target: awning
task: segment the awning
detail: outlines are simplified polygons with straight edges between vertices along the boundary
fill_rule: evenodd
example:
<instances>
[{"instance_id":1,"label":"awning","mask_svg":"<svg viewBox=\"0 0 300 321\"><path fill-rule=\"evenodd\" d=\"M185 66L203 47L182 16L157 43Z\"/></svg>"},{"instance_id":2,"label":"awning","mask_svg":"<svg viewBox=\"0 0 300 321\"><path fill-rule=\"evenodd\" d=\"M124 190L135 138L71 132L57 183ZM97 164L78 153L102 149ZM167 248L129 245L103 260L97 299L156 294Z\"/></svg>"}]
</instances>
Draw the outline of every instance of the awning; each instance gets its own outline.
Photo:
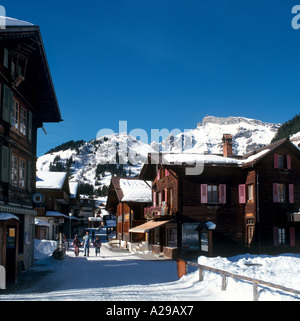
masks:
<instances>
[{"instance_id":1,"label":"awning","mask_svg":"<svg viewBox=\"0 0 300 321\"><path fill-rule=\"evenodd\" d=\"M169 220L167 221L150 221L141 225L137 226L133 228L129 229L129 232L136 233L145 233L151 230L152 229L156 228L165 224L171 221Z\"/></svg>"}]
</instances>

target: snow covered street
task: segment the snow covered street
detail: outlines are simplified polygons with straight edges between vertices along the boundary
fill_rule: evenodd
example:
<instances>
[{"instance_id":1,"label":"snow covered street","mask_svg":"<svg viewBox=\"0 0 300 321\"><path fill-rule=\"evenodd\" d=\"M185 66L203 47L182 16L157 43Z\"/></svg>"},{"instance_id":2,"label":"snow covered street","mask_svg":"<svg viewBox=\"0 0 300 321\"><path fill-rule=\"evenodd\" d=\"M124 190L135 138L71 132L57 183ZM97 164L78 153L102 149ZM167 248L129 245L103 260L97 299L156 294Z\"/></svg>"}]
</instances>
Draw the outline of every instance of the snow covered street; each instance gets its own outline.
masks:
<instances>
[{"instance_id":1,"label":"snow covered street","mask_svg":"<svg viewBox=\"0 0 300 321\"><path fill-rule=\"evenodd\" d=\"M199 282L199 275L197 269L190 266L187 275L178 280L176 261L162 259L150 254L142 254L136 255L128 252L117 250L112 251L107 244L103 242L100 255L95 257L94 247L90 249L90 257L83 257L83 247L78 258L74 254L71 247L62 261L54 260L52 256L41 256L36 262L35 267L21 275L17 285L0 292L0 301L50 301L163 301L249 301L253 299L252 287L250 283L239 281L229 278L226 291L221 291L221 276L212 272L204 271L204 281ZM230 258L218 257L214 258L199 257L198 262L204 265L221 269L234 273L264 280L296 289L300 289L300 255L294 254L288 254L275 257L263 255L259 256L247 254ZM259 301L300 301L300 296L285 293L279 290L259 286Z\"/></svg>"}]
</instances>

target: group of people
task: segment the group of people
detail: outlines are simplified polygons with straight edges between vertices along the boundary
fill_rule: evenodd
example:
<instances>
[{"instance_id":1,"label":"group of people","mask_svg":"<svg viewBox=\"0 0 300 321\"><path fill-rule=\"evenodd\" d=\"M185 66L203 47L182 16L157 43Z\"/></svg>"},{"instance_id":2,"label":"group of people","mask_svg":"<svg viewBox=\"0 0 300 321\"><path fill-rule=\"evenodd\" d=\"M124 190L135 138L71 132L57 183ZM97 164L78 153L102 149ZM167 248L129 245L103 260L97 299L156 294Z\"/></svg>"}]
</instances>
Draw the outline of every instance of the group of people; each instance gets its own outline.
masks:
<instances>
[{"instance_id":1,"label":"group of people","mask_svg":"<svg viewBox=\"0 0 300 321\"><path fill-rule=\"evenodd\" d=\"M92 239L89 234L89 231L86 231L86 233L83 238L83 242L81 245L81 243L77 235L75 235L75 237L73 241L74 251L78 253L79 253L79 247L82 245L84 246L84 256L89 256L89 252L90 246L93 242L93 245L95 249L95 255L96 257L98 253L100 256L100 251L101 243L100 238L98 235L92 242Z\"/></svg>"}]
</instances>

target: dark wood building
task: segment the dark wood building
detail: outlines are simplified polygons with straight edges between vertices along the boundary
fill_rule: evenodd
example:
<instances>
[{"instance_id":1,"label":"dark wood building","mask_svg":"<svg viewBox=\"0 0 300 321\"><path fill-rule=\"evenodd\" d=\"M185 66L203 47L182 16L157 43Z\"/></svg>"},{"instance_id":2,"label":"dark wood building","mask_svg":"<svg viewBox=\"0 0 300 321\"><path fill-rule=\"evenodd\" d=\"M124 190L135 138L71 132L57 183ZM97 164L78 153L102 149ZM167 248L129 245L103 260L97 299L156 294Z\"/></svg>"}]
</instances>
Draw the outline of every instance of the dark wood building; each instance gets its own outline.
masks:
<instances>
[{"instance_id":1,"label":"dark wood building","mask_svg":"<svg viewBox=\"0 0 300 321\"><path fill-rule=\"evenodd\" d=\"M44 122L61 122L61 117L50 73L39 27L10 18L6 18L6 29L0 29L0 101L1 105L0 116L0 212L14 214L18 219L15 235L14 243L6 241L6 232L0 235L1 242L7 249L0 257L0 265L11 268L14 264L18 266L20 270L27 269L33 265L34 218L36 214L33 207L32 198L35 188L37 129L42 127ZM13 272L7 271L8 275L12 275L11 279L16 280L17 275L15 266ZM13 264L7 265L12 257L16 257Z\"/></svg>"},{"instance_id":2,"label":"dark wood building","mask_svg":"<svg viewBox=\"0 0 300 321\"><path fill-rule=\"evenodd\" d=\"M129 232L130 229L136 226L146 222L144 215L144 208L149 206L152 202L151 191L151 182L147 182L134 178L112 177L110 185L106 208L109 212L116 215L117 231L117 239L121 241L121 245L127 246L129 243L133 243L145 241L145 234L140 232L134 233Z\"/></svg>"},{"instance_id":3,"label":"dark wood building","mask_svg":"<svg viewBox=\"0 0 300 321\"><path fill-rule=\"evenodd\" d=\"M177 243L176 247L181 251L188 250L197 250L210 255L229 254L239 251L247 250L256 252L262 250L271 252L300 249L300 192L300 150L286 138L242 157L233 157L232 152L232 137L228 135L223 135L224 155L170 154L152 155L147 164L144 165L140 179L153 179L153 203L158 197L159 203L165 199L167 207L171 206L174 210L166 213L161 211L156 217L145 216L153 221L169 218L164 224L151 230L152 235L158 234L163 235L158 238L152 238L152 248L156 251L159 243L159 250L170 256L168 223L176 227ZM200 175L190 175L188 170L200 164L202 167ZM172 196L172 205L168 204L170 192ZM168 180L172 172L172 187ZM151 207L144 212L149 213ZM161 191L165 196L160 196Z\"/></svg>"}]
</instances>

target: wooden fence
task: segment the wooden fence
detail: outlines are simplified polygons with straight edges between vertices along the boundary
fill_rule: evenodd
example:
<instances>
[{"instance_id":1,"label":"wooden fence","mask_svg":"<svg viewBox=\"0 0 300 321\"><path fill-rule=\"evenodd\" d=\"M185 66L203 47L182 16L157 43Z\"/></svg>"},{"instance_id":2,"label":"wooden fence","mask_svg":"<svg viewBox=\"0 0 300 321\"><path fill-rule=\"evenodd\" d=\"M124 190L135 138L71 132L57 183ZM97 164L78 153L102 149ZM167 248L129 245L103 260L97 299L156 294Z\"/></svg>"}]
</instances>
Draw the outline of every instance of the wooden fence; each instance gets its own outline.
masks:
<instances>
[{"instance_id":1,"label":"wooden fence","mask_svg":"<svg viewBox=\"0 0 300 321\"><path fill-rule=\"evenodd\" d=\"M241 280L252 283L253 285L253 301L258 301L259 298L258 285L266 286L266 287L278 289L282 291L292 293L298 295L300 295L300 291L269 282L244 276L231 273L227 271L222 270L206 266L193 262L189 261L184 261L186 265L186 273L187 271L187 266L189 265L195 267L197 267L199 271L199 282L203 281L203 270L207 270L218 274L221 274L222 278L222 283L221 288L224 292L226 290L227 282L227 277L230 277L236 279Z\"/></svg>"}]
</instances>

